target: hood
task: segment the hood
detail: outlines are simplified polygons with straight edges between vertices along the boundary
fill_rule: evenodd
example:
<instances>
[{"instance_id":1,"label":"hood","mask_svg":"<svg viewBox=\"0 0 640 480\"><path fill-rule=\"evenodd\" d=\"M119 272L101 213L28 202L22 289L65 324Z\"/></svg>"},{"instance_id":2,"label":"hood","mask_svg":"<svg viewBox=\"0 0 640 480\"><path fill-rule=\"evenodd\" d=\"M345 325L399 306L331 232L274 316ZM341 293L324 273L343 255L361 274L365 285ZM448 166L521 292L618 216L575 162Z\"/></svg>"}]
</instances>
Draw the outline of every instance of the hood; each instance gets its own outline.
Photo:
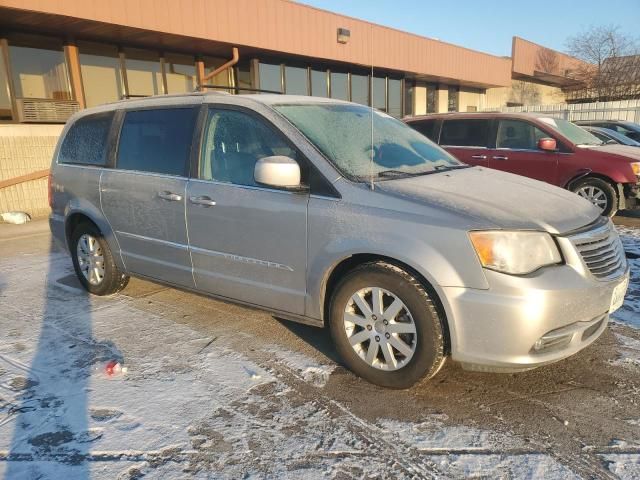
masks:
<instances>
[{"instance_id":1,"label":"hood","mask_svg":"<svg viewBox=\"0 0 640 480\"><path fill-rule=\"evenodd\" d=\"M493 226L505 229L526 229L543 230L553 234L558 234L577 229L595 221L600 215L600 211L589 202L570 192L551 185L524 177L481 167L474 167L433 174L385 181L376 183L376 190L408 200L419 202L433 207L444 208L464 216L470 216L483 223L489 223Z\"/></svg>"},{"instance_id":2,"label":"hood","mask_svg":"<svg viewBox=\"0 0 640 480\"><path fill-rule=\"evenodd\" d=\"M632 146L616 144L609 144L611 145L606 145L591 147L581 147L592 152L600 154L603 153L615 155L619 157L625 157L619 160L626 160L630 162L636 162L640 161L640 148Z\"/></svg>"}]
</instances>

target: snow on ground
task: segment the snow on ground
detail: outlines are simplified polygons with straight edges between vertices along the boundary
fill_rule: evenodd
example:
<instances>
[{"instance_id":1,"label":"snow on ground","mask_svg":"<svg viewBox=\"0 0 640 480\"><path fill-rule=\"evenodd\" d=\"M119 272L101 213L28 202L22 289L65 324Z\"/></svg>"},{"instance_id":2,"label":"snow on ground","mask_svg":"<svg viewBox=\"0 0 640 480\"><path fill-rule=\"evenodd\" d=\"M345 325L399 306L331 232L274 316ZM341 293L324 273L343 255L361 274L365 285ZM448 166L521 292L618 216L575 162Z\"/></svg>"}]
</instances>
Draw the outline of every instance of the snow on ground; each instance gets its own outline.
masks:
<instances>
[{"instance_id":1,"label":"snow on ground","mask_svg":"<svg viewBox=\"0 0 640 480\"><path fill-rule=\"evenodd\" d=\"M620 309L613 314L613 320L640 329L640 229L618 226L617 228L625 250L631 271L631 278L629 287L624 304Z\"/></svg>"},{"instance_id":2,"label":"snow on ground","mask_svg":"<svg viewBox=\"0 0 640 480\"><path fill-rule=\"evenodd\" d=\"M0 261L0 330L6 333L0 337L0 475L9 478L170 478L265 478L366 478L386 472L389 478L458 477L481 474L492 477L536 477L543 471L546 478L571 478L574 473L548 455L530 452L511 436L463 427L445 426L443 417L431 416L417 422L366 421L354 415L347 407L320 393L335 368L272 344L259 344L269 339L241 338L223 332L212 340L186 324L175 321L180 305L163 305L164 314L150 313L125 294L103 299L92 297L64 282L72 272L68 256L58 253L47 256L35 255ZM125 370L109 375L105 367L111 361L117 361ZM250 359L240 346L248 344L256 346ZM304 384L319 392L315 395L303 395Z\"/></svg>"},{"instance_id":3,"label":"snow on ground","mask_svg":"<svg viewBox=\"0 0 640 480\"><path fill-rule=\"evenodd\" d=\"M180 304L166 304L157 309L142 308L140 301L125 294L107 298L90 297L67 281L73 270L66 254L56 253L49 255L29 255L0 260L0 394L0 477L12 478L169 478L364 478L385 474L390 478L481 476L495 478L576 478L575 474L548 454L536 452L517 437L473 427L447 424L445 415L432 415L410 422L381 418L376 421L360 419L347 407L322 393L336 366L243 333L219 331L212 338L185 322L180 323ZM632 270L632 281L623 307L615 315L615 321L640 329L640 231L619 228ZM611 472L623 478L639 478L638 454L630 455L622 449L601 456ZM640 362L640 341L616 331L621 357L614 362L624 368L637 368ZM109 375L105 367L112 360L125 369Z\"/></svg>"}]
</instances>

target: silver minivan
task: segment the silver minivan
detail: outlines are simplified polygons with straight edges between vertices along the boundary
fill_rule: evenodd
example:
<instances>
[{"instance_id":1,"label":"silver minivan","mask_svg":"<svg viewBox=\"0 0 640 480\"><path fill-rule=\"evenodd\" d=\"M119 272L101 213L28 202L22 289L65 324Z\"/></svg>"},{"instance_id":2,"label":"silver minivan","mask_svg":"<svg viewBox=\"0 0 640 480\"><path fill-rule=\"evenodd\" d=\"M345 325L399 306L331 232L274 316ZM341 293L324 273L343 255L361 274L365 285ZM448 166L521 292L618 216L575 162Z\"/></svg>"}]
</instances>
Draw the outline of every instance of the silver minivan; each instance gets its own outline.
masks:
<instances>
[{"instance_id":1,"label":"silver minivan","mask_svg":"<svg viewBox=\"0 0 640 480\"><path fill-rule=\"evenodd\" d=\"M91 294L110 295L125 287L131 275L269 310L279 317L320 327L328 326L341 359L353 372L378 385L402 389L437 373L448 356L469 369L510 372L526 370L566 358L593 342L605 330L610 314L622 304L630 276L623 249L613 224L588 202L568 191L515 175L462 164L425 137L394 118L361 105L329 99L275 95L239 95L202 93L131 100L84 110L68 121L54 155L50 178L51 231L68 248L80 282Z\"/></svg>"}]
</instances>

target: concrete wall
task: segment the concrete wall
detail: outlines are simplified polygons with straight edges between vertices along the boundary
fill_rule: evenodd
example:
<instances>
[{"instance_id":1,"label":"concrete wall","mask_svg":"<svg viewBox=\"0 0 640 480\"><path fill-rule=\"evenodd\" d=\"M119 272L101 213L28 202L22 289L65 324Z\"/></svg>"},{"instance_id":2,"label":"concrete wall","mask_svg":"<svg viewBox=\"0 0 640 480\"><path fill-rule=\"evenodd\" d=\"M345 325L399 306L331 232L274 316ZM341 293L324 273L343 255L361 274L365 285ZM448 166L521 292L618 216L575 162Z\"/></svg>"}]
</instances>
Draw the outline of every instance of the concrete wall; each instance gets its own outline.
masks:
<instances>
[{"instance_id":1,"label":"concrete wall","mask_svg":"<svg viewBox=\"0 0 640 480\"><path fill-rule=\"evenodd\" d=\"M54 150L63 125L0 125L0 180L5 180L49 168ZM47 179L44 178L1 189L0 190L0 213L10 211L25 211L33 217L46 216L49 212L47 189Z\"/></svg>"}]
</instances>

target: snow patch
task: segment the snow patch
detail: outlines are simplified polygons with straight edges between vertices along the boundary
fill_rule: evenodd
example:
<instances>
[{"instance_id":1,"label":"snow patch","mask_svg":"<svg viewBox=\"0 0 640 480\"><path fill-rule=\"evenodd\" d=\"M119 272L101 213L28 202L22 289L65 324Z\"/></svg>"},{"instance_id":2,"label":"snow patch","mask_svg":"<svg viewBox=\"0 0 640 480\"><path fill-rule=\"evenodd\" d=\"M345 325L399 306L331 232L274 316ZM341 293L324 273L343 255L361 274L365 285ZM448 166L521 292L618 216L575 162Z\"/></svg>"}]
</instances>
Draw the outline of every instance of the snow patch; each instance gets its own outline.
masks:
<instances>
[{"instance_id":1,"label":"snow patch","mask_svg":"<svg viewBox=\"0 0 640 480\"><path fill-rule=\"evenodd\" d=\"M632 367L636 367L640 366L640 340L635 339L616 332L615 335L620 346L619 351L620 355L617 359L612 361L612 364L621 366Z\"/></svg>"},{"instance_id":2,"label":"snow patch","mask_svg":"<svg viewBox=\"0 0 640 480\"><path fill-rule=\"evenodd\" d=\"M272 353L279 362L287 367L294 372L294 374L306 382L311 384L316 387L321 388L325 386L328 381L330 376L337 366L334 364L322 364L303 354L281 349L268 349L269 353Z\"/></svg>"}]
</instances>

